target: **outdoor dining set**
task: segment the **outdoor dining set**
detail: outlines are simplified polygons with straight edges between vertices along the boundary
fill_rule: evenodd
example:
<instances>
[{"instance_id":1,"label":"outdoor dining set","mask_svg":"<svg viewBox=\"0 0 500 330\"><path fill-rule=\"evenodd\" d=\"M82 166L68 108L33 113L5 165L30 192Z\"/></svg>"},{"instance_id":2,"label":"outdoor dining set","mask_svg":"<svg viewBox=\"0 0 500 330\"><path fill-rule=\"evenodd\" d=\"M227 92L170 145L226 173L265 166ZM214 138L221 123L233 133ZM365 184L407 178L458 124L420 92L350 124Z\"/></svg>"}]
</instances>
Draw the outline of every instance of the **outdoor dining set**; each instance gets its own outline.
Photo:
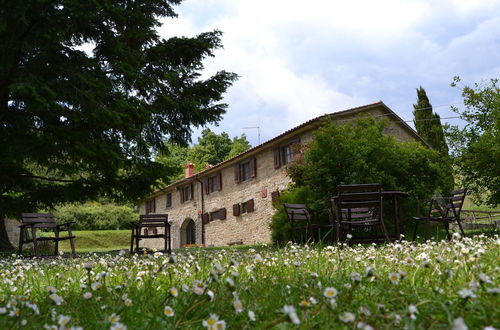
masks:
<instances>
[{"instance_id":1,"label":"outdoor dining set","mask_svg":"<svg viewBox=\"0 0 500 330\"><path fill-rule=\"evenodd\" d=\"M339 243L352 243L389 242L400 239L404 231L405 223L401 208L401 201L410 194L400 191L382 191L380 184L352 184L348 185L339 185L337 189L338 195L330 198L329 223L314 222L309 210L305 204L283 204L291 228L290 233L291 237L300 236L301 241L317 241L326 237ZM450 223L457 223L462 234L465 235L460 219L460 215L467 191L467 188L452 191L449 197L433 197L428 202L425 215L412 217L410 221L414 222L413 240L417 239L417 234L420 223L424 223L424 240L428 239L430 223L439 223L443 225L450 240ZM392 214L393 230L389 232L387 222L384 218L384 203L391 200L393 208ZM321 232L326 233L322 237Z\"/></svg>"}]
</instances>

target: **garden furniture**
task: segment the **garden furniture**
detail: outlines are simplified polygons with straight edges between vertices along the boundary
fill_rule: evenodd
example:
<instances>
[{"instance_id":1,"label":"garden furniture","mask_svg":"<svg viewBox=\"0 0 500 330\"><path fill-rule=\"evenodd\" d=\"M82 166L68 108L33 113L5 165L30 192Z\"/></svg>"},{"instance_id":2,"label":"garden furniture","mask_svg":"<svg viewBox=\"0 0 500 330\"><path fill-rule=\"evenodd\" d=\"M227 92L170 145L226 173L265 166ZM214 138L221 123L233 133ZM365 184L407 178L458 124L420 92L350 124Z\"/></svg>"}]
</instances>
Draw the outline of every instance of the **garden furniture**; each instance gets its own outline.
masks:
<instances>
[{"instance_id":1,"label":"garden furniture","mask_svg":"<svg viewBox=\"0 0 500 330\"><path fill-rule=\"evenodd\" d=\"M381 189L380 184L352 184L348 185L340 185L337 187L338 195L331 200L332 204L333 214L335 214L336 232L336 238L337 242L345 242L348 234L352 236L361 232L369 234L369 236L361 237L357 237L350 240L350 244L356 241L361 242L377 241L378 237L374 233L374 227L379 227L383 234L384 239L389 243L389 237L383 219L383 207Z\"/></svg>"},{"instance_id":2,"label":"garden furniture","mask_svg":"<svg viewBox=\"0 0 500 330\"><path fill-rule=\"evenodd\" d=\"M425 222L425 228L424 239L427 240L430 222L442 223L447 233L448 238L450 241L451 237L449 230L449 224L456 221L462 234L465 235L460 219L460 215L467 191L467 188L452 191L450 196L446 197L433 197L429 202L428 211L426 216L416 217L412 217L412 220L415 221L413 240L416 240L417 229L420 222Z\"/></svg>"},{"instance_id":3,"label":"garden furniture","mask_svg":"<svg viewBox=\"0 0 500 330\"><path fill-rule=\"evenodd\" d=\"M23 244L32 243L35 254L37 257L41 257L40 248L40 242L49 241L54 242L54 255L58 255L58 242L65 240L69 240L70 242L72 256L76 257L74 242L75 237L72 233L71 226L73 222L62 224L57 224L54 216L49 213L22 213L21 217L22 223L20 226L19 254L22 254ZM50 236L38 236L36 232L39 231L49 231L54 233L54 237ZM60 236L61 231L67 232L67 236Z\"/></svg>"},{"instance_id":4,"label":"garden furniture","mask_svg":"<svg viewBox=\"0 0 500 330\"><path fill-rule=\"evenodd\" d=\"M318 241L320 234L318 233L316 238L316 232L323 228L330 231L333 240L333 230L334 226L333 223L325 224L313 223L309 212L305 204L294 204L284 203L284 209L291 227L291 233L292 241L295 233L299 232L303 242L303 238L309 239L310 238L314 241Z\"/></svg>"},{"instance_id":5,"label":"garden furniture","mask_svg":"<svg viewBox=\"0 0 500 330\"><path fill-rule=\"evenodd\" d=\"M168 222L168 214L148 214L146 215L140 215L139 221L133 224L131 238L130 253L139 252L139 241L145 239L155 239L164 238L164 252L171 253L171 230L170 225ZM134 249L134 242L135 244L135 252Z\"/></svg>"}]
</instances>

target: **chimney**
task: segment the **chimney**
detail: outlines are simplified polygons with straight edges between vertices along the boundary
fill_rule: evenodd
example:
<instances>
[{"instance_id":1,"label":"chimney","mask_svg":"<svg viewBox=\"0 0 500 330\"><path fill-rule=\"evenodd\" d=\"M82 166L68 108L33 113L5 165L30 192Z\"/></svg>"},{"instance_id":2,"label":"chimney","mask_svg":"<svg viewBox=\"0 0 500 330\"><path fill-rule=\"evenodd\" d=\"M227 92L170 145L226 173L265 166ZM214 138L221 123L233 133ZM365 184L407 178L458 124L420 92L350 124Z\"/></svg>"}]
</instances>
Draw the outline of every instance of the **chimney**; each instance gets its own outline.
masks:
<instances>
[{"instance_id":1,"label":"chimney","mask_svg":"<svg viewBox=\"0 0 500 330\"><path fill-rule=\"evenodd\" d=\"M187 163L185 166L185 178L187 178L192 176L195 174L194 167L195 169L195 165L192 163Z\"/></svg>"}]
</instances>

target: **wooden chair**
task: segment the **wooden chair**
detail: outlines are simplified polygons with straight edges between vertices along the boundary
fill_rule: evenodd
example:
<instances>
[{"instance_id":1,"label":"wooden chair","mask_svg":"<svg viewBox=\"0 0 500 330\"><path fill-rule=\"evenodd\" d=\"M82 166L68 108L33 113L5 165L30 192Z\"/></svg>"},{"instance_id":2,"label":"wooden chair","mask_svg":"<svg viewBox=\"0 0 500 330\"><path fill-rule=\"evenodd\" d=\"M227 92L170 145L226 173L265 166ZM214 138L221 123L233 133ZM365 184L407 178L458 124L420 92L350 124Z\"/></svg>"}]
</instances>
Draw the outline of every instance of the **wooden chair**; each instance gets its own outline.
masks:
<instances>
[{"instance_id":1,"label":"wooden chair","mask_svg":"<svg viewBox=\"0 0 500 330\"><path fill-rule=\"evenodd\" d=\"M413 240L416 240L417 229L420 222L425 222L425 231L424 238L427 242L430 222L442 223L447 233L448 240L451 240L451 236L449 230L449 224L456 221L463 236L466 235L461 224L460 216L467 191L467 188L452 191L451 196L445 197L435 197L431 199L429 203L427 215L420 217L412 217L412 220L415 221L415 226L413 236Z\"/></svg>"},{"instance_id":2,"label":"wooden chair","mask_svg":"<svg viewBox=\"0 0 500 330\"><path fill-rule=\"evenodd\" d=\"M72 233L71 226L73 222L62 224L57 224L53 215L49 213L22 213L21 217L22 223L20 226L19 253L22 255L23 245L29 243L33 243L34 252L37 257L40 257L40 242L49 241L53 241L55 245L54 250L54 255L58 255L58 242L65 240L70 240L71 252L73 257L76 257L74 242L75 237ZM37 236L37 230L50 231L54 233L54 237ZM66 236L60 236L61 231L65 231L69 234Z\"/></svg>"},{"instance_id":3,"label":"wooden chair","mask_svg":"<svg viewBox=\"0 0 500 330\"><path fill-rule=\"evenodd\" d=\"M390 242L388 234L383 219L383 207L380 184L353 184L351 185L339 185L337 188L338 196L332 199L333 214L335 214L336 232L336 236L337 242L345 242L347 234L354 234L360 231L372 234L371 236L351 239L350 243L357 241L362 242L377 241L378 237L374 235L374 227L380 228L386 241Z\"/></svg>"},{"instance_id":4,"label":"wooden chair","mask_svg":"<svg viewBox=\"0 0 500 330\"><path fill-rule=\"evenodd\" d=\"M140 215L139 221L133 224L131 238L130 253L139 252L139 241L143 239L153 239L164 238L164 252L171 253L171 234L170 225L168 222L168 214L148 214L146 215ZM160 229L163 228L163 233L160 233L158 229ZM135 242L135 252L134 249L134 240Z\"/></svg>"},{"instance_id":5,"label":"wooden chair","mask_svg":"<svg viewBox=\"0 0 500 330\"><path fill-rule=\"evenodd\" d=\"M302 241L310 239L313 241L318 241L320 233L319 232L320 229L325 229L330 231L333 239L333 230L334 226L332 223L328 224L317 224L312 222L310 214L305 204L294 204L284 203L284 208L287 215L288 220L291 226L291 232L292 240L295 235L298 231L301 235Z\"/></svg>"}]
</instances>

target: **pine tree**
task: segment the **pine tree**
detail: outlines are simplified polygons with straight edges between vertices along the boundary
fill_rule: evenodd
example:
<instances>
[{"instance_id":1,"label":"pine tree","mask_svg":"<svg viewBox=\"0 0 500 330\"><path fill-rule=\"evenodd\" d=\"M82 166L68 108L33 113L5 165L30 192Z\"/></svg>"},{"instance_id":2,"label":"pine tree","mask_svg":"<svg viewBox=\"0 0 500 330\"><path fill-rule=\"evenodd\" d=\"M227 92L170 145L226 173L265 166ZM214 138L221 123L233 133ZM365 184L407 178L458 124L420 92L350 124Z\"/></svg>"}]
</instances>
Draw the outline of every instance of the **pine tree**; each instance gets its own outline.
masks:
<instances>
[{"instance_id":1,"label":"pine tree","mask_svg":"<svg viewBox=\"0 0 500 330\"><path fill-rule=\"evenodd\" d=\"M414 124L417 131L420 136L429 143L429 145L438 151L443 155L448 155L448 146L445 139L443 127L442 127L439 114L433 113L432 106L427 96L424 88L420 86L417 90L417 103L413 105Z\"/></svg>"}]
</instances>

